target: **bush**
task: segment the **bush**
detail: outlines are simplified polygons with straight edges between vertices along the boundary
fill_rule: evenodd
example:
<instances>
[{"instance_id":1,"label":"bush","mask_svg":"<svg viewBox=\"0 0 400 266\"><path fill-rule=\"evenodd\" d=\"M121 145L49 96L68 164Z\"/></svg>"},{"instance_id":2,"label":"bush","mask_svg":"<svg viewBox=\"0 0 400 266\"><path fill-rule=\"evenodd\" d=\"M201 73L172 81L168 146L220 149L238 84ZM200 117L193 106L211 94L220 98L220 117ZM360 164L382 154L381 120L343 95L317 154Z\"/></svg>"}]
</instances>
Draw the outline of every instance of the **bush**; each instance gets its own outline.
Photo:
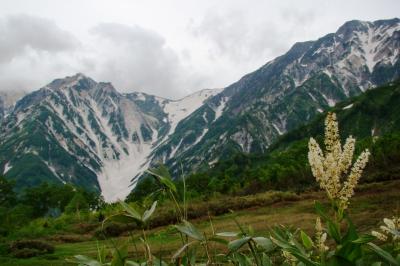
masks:
<instances>
[{"instance_id":1,"label":"bush","mask_svg":"<svg viewBox=\"0 0 400 266\"><path fill-rule=\"evenodd\" d=\"M135 229L135 225L131 224L123 224L111 222L105 224L104 227L100 227L99 229L95 231L95 237L100 239L104 239L106 237L115 237L119 236L124 233L132 230Z\"/></svg>"},{"instance_id":2,"label":"bush","mask_svg":"<svg viewBox=\"0 0 400 266\"><path fill-rule=\"evenodd\" d=\"M9 248L9 252L11 253L13 257L20 258L27 258L34 257L40 255L46 254L50 254L54 253L54 246L53 246L48 243L42 241L32 240L20 240L22 241L17 241L12 243Z\"/></svg>"}]
</instances>

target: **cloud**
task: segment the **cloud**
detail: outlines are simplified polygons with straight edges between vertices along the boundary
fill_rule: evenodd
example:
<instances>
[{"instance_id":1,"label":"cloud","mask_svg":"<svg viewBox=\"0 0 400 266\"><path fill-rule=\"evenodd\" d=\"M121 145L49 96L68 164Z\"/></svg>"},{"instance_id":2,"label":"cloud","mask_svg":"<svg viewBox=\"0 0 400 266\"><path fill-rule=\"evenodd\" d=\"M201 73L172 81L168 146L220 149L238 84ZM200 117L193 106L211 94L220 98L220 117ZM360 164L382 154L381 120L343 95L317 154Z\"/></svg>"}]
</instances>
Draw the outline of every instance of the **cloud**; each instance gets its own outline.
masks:
<instances>
[{"instance_id":1,"label":"cloud","mask_svg":"<svg viewBox=\"0 0 400 266\"><path fill-rule=\"evenodd\" d=\"M257 23L249 23L249 19L246 17L246 13L238 11L232 10L226 13L219 13L215 11L210 12L204 17L200 23L196 25L192 25L192 33L199 38L208 41L211 45L210 55L215 57L224 56L228 57L233 61L237 61L252 60L256 57L264 57L281 51L284 40L275 24L271 21L261 21Z\"/></svg>"},{"instance_id":2,"label":"cloud","mask_svg":"<svg viewBox=\"0 0 400 266\"><path fill-rule=\"evenodd\" d=\"M10 62L13 58L24 55L28 52L42 52L55 53L65 51L72 50L78 47L79 43L73 35L59 28L53 21L42 18L22 14L20 15L16 15L8 16L0 20L0 63Z\"/></svg>"},{"instance_id":3,"label":"cloud","mask_svg":"<svg viewBox=\"0 0 400 266\"><path fill-rule=\"evenodd\" d=\"M60 28L51 20L39 17L22 14L2 17L0 19L0 90L31 90L39 88L55 78L76 72L79 68L78 52L82 45L73 34Z\"/></svg>"},{"instance_id":4,"label":"cloud","mask_svg":"<svg viewBox=\"0 0 400 266\"><path fill-rule=\"evenodd\" d=\"M241 62L250 61L254 64L261 64L266 62L266 59L271 59L285 52L297 39L308 25L312 24L315 17L313 11L308 9L300 10L288 7L282 9L271 16L264 16L263 9L268 7L264 7L259 10L251 10L254 12L244 12L243 8L239 9L232 9L223 11L217 10L211 10L197 23L193 23L190 27L191 32L199 39L208 42L211 47L210 52L210 57L217 58L223 56L227 58L232 62Z\"/></svg>"},{"instance_id":5,"label":"cloud","mask_svg":"<svg viewBox=\"0 0 400 266\"><path fill-rule=\"evenodd\" d=\"M183 67L179 56L175 51L168 47L164 38L156 32L137 26L130 26L113 23L102 23L91 29L90 32L95 38L96 47L94 47L96 58L91 59L96 62L94 71L95 75L104 80L111 80L119 88L123 90L135 90L144 91L166 97L177 96L181 96L183 88L187 81L185 77L186 70Z\"/></svg>"},{"instance_id":6,"label":"cloud","mask_svg":"<svg viewBox=\"0 0 400 266\"><path fill-rule=\"evenodd\" d=\"M84 73L99 81L111 81L119 91L141 91L170 98L178 98L185 95L195 86L203 84L199 75L193 73L190 67L185 67L178 53L168 47L165 39L157 32L137 26L130 26L113 23L102 23L90 29L86 39L80 41L72 34L60 28L52 21L38 17L23 15L8 16L0 19L0 74L0 90L31 90L39 88L56 78L60 78L80 72Z\"/></svg>"}]
</instances>

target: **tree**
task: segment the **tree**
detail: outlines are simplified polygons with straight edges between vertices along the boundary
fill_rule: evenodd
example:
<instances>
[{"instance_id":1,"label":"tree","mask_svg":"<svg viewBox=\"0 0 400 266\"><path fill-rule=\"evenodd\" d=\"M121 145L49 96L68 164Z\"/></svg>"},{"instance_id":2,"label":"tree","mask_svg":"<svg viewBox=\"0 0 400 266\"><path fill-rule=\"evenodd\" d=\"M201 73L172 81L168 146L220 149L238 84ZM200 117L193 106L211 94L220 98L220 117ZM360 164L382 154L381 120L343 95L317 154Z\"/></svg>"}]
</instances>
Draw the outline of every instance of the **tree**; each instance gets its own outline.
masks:
<instances>
[{"instance_id":1,"label":"tree","mask_svg":"<svg viewBox=\"0 0 400 266\"><path fill-rule=\"evenodd\" d=\"M77 192L66 207L65 208L65 213L71 214L75 213L79 216L78 217L80 221L80 215L81 211L88 211L89 209L89 205L86 199L83 195L82 193Z\"/></svg>"},{"instance_id":2,"label":"tree","mask_svg":"<svg viewBox=\"0 0 400 266\"><path fill-rule=\"evenodd\" d=\"M16 201L16 194L13 190L13 183L9 181L5 178L2 176L0 176L0 206L5 207L10 207L14 205Z\"/></svg>"}]
</instances>

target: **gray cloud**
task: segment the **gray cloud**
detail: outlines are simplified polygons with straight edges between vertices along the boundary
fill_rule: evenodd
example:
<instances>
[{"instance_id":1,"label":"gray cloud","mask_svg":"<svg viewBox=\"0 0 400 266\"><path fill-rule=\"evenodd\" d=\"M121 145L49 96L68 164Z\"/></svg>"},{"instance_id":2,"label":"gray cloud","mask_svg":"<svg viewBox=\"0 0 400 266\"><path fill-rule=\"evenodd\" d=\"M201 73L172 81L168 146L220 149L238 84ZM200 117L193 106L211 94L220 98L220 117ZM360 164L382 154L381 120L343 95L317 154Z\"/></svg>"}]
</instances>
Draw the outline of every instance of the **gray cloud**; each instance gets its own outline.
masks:
<instances>
[{"instance_id":1,"label":"gray cloud","mask_svg":"<svg viewBox=\"0 0 400 266\"><path fill-rule=\"evenodd\" d=\"M160 1L155 9L153 1L121 0L119 4L109 1L89 1L71 0L67 1L39 0L1 0L0 19L0 90L9 89L21 89L30 90L39 88L54 79L81 72L99 81L111 81L119 91L130 91L137 90L173 98L178 98L192 91L204 88L224 87L276 57L287 51L295 42L315 39L335 30L347 20L355 19L370 20L390 18L398 15L397 11L400 4L399 0L363 1L362 7L358 0L319 1L317 5L315 0L291 1L260 1L227 0L215 1L211 0L197 1ZM103 23L104 21L121 23Z\"/></svg>"},{"instance_id":2,"label":"gray cloud","mask_svg":"<svg viewBox=\"0 0 400 266\"><path fill-rule=\"evenodd\" d=\"M96 63L94 73L100 78L104 80L111 80L119 88L126 90L140 90L166 97L170 97L181 96L183 87L186 81L185 76L186 70L183 69L180 59L177 53L168 47L164 38L156 32L137 26L129 26L113 23L102 23L91 29L90 31L96 38L98 58L93 58Z\"/></svg>"},{"instance_id":3,"label":"gray cloud","mask_svg":"<svg viewBox=\"0 0 400 266\"><path fill-rule=\"evenodd\" d=\"M211 43L213 47L210 51L211 55L217 57L222 56L228 56L231 60L236 61L252 60L255 58L261 58L281 52L286 47L286 38L281 34L275 24L271 21L264 20L255 24L250 22L246 17L244 12L236 11L229 11L228 13L222 14L215 12L211 12L206 15L200 23L196 25L192 25L192 32L199 38L205 39Z\"/></svg>"},{"instance_id":4,"label":"gray cloud","mask_svg":"<svg viewBox=\"0 0 400 266\"><path fill-rule=\"evenodd\" d=\"M303 10L287 7L282 9L273 16L263 16L262 10L258 11L254 14L245 12L241 9L232 9L228 11L220 12L213 10L207 13L199 23L192 23L190 29L195 36L211 43L212 47L210 51L211 56L215 58L222 56L228 57L231 61L236 62L250 61L260 63L265 62L266 58L270 59L285 52L296 40L301 33L305 30L308 25L312 24L315 18L314 11L305 9Z\"/></svg>"},{"instance_id":5,"label":"gray cloud","mask_svg":"<svg viewBox=\"0 0 400 266\"><path fill-rule=\"evenodd\" d=\"M8 62L17 56L21 56L27 52L37 51L35 52L47 52L52 53L71 50L75 49L79 43L73 36L73 35L59 28L53 21L42 18L22 14L20 15L16 15L8 16L0 20L0 63Z\"/></svg>"}]
</instances>

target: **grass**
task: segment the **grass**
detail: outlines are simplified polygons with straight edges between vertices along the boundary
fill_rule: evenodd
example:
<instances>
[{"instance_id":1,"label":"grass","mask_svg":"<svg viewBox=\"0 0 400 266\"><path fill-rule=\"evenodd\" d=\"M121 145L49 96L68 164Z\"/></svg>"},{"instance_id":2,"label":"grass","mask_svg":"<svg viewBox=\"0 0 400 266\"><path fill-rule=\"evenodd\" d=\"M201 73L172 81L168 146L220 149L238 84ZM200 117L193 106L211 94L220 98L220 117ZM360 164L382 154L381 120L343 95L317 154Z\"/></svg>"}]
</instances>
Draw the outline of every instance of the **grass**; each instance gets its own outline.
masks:
<instances>
[{"instance_id":1,"label":"grass","mask_svg":"<svg viewBox=\"0 0 400 266\"><path fill-rule=\"evenodd\" d=\"M315 221L314 206L314 201L318 200L326 203L324 192L309 192L294 199L288 200L275 201L264 205L260 204L235 211L235 216L241 224L247 226L251 225L255 232L260 235L267 235L270 228L278 224L290 225L303 229L312 235ZM350 210L350 214L354 222L361 232L368 232L372 229L378 227L382 218L400 214L400 180L394 181L361 185L352 199ZM97 251L97 245L111 247L116 244L132 240L128 235L122 237L99 241L87 241L75 243L54 243L56 247L54 254L28 259L16 259L8 257L0 257L0 265L28 265L32 266L61 265L70 265L64 259L80 254L96 257ZM177 233L168 226L162 226L149 230L148 235L153 254L165 258L170 257L181 247L181 241ZM227 231L237 231L237 227L232 219L232 214L224 214L217 216L212 216L211 221L216 232ZM190 220L200 229L211 235L210 217L204 216ZM129 251L132 257L142 257L143 249L138 240L138 251L131 242ZM212 250L216 253L222 252L221 246L215 245Z\"/></svg>"}]
</instances>

